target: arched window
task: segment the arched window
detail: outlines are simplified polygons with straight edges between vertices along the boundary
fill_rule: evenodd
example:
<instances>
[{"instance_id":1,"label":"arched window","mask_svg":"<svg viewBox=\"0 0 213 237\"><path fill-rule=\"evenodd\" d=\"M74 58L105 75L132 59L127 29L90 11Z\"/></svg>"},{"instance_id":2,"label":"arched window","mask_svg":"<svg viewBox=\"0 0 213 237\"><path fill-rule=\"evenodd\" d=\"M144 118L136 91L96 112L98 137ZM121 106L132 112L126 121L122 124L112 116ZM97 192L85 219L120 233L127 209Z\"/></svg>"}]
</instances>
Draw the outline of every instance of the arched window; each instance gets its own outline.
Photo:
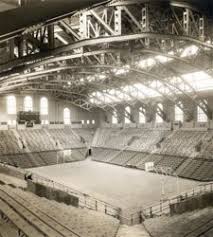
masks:
<instances>
[{"instance_id":1,"label":"arched window","mask_svg":"<svg viewBox=\"0 0 213 237\"><path fill-rule=\"evenodd\" d=\"M7 112L9 115L13 115L16 114L16 97L14 96L8 96L7 99Z\"/></svg>"},{"instance_id":2,"label":"arched window","mask_svg":"<svg viewBox=\"0 0 213 237\"><path fill-rule=\"evenodd\" d=\"M207 122L208 121L208 117L207 116L202 109L198 106L197 107L197 121L202 123L203 122Z\"/></svg>"},{"instance_id":3,"label":"arched window","mask_svg":"<svg viewBox=\"0 0 213 237\"><path fill-rule=\"evenodd\" d=\"M141 107L139 109L139 123L142 124L146 123L145 109Z\"/></svg>"},{"instance_id":4,"label":"arched window","mask_svg":"<svg viewBox=\"0 0 213 237\"><path fill-rule=\"evenodd\" d=\"M183 110L176 105L175 106L175 121L178 121L183 122L184 118Z\"/></svg>"},{"instance_id":5,"label":"arched window","mask_svg":"<svg viewBox=\"0 0 213 237\"><path fill-rule=\"evenodd\" d=\"M127 124L131 123L130 118L131 114L131 110L129 106L128 105L125 109L125 124Z\"/></svg>"},{"instance_id":6,"label":"arched window","mask_svg":"<svg viewBox=\"0 0 213 237\"><path fill-rule=\"evenodd\" d=\"M24 111L28 112L29 111L33 111L33 101L31 96L26 96L24 99Z\"/></svg>"},{"instance_id":7,"label":"arched window","mask_svg":"<svg viewBox=\"0 0 213 237\"><path fill-rule=\"evenodd\" d=\"M156 123L163 123L163 118L159 115L160 114L156 112ZM162 112L163 110L163 105L160 103L159 102L157 110L159 110L159 112Z\"/></svg>"},{"instance_id":8,"label":"arched window","mask_svg":"<svg viewBox=\"0 0 213 237\"><path fill-rule=\"evenodd\" d=\"M67 124L71 124L70 115L70 110L67 108L65 108L64 111L64 124L69 125Z\"/></svg>"},{"instance_id":9,"label":"arched window","mask_svg":"<svg viewBox=\"0 0 213 237\"><path fill-rule=\"evenodd\" d=\"M48 101L46 97L42 97L40 100L40 114L43 115L48 115Z\"/></svg>"},{"instance_id":10,"label":"arched window","mask_svg":"<svg viewBox=\"0 0 213 237\"><path fill-rule=\"evenodd\" d=\"M118 124L118 116L116 111L113 111L112 120L112 124Z\"/></svg>"}]
</instances>

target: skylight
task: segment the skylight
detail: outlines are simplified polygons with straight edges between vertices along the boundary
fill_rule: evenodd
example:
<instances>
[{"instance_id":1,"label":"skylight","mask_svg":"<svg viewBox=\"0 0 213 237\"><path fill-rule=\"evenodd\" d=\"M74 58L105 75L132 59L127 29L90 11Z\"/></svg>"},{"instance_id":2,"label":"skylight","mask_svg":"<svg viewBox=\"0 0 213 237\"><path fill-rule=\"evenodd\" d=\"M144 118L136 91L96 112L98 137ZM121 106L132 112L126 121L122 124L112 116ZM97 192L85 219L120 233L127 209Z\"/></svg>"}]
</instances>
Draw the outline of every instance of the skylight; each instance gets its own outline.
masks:
<instances>
[{"instance_id":1,"label":"skylight","mask_svg":"<svg viewBox=\"0 0 213 237\"><path fill-rule=\"evenodd\" d=\"M130 101L135 98L140 99L160 97L162 92L167 95L171 95L170 90L161 82L156 80L146 86L140 83L136 83L130 86L130 85L116 89L106 90L98 92L94 92L91 96L90 102L96 104L102 104L119 103L123 101ZM180 90L175 89L176 94L181 94L181 90L185 92L191 92L192 89L198 92L200 91L213 90L213 78L203 71L198 72L190 73L182 75L181 78L170 78L165 81L171 81L175 85L176 83Z\"/></svg>"}]
</instances>

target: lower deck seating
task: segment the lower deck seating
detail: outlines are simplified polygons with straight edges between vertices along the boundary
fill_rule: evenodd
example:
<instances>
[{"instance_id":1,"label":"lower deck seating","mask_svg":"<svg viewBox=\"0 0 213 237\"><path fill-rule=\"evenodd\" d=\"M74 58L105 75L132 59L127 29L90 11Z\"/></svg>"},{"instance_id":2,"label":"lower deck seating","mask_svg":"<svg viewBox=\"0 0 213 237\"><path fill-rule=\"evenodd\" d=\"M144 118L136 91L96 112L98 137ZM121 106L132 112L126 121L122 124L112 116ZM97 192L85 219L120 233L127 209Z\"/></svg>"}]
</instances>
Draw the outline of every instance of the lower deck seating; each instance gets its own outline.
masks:
<instances>
[{"instance_id":1,"label":"lower deck seating","mask_svg":"<svg viewBox=\"0 0 213 237\"><path fill-rule=\"evenodd\" d=\"M117 150L106 149L98 148L97 150L95 149L92 156L92 160L98 161L101 162L105 162L107 163L111 161L109 160L111 160L119 153L121 152Z\"/></svg>"},{"instance_id":2,"label":"lower deck seating","mask_svg":"<svg viewBox=\"0 0 213 237\"><path fill-rule=\"evenodd\" d=\"M84 148L80 149L73 149L69 156L65 155L66 154L61 154L55 151L50 151L34 153L28 153L13 155L8 155L0 156L0 162L8 164L12 166L24 168L29 168L47 166L54 165L60 163L67 163L76 161L83 160L85 159L85 155L87 150Z\"/></svg>"},{"instance_id":3,"label":"lower deck seating","mask_svg":"<svg viewBox=\"0 0 213 237\"><path fill-rule=\"evenodd\" d=\"M213 235L213 208L209 208L205 209L189 213L184 213L184 214L171 217L167 217L163 216L158 218L150 219L145 221L145 225L148 230L151 234L152 236L157 237L169 237L167 236L176 237L212 237Z\"/></svg>"},{"instance_id":4,"label":"lower deck seating","mask_svg":"<svg viewBox=\"0 0 213 237\"><path fill-rule=\"evenodd\" d=\"M212 181L213 179L213 174L212 161L203 160L201 159L193 159L178 175L182 177L187 178L203 181Z\"/></svg>"},{"instance_id":5,"label":"lower deck seating","mask_svg":"<svg viewBox=\"0 0 213 237\"><path fill-rule=\"evenodd\" d=\"M163 159L160 159L156 166L156 168L158 171L159 172L165 172L163 171L170 173L168 172L172 172L172 173L176 171L179 166L184 162L184 158L173 156L169 156L163 155L165 156L159 155L154 155L157 159L157 157L161 157ZM167 168L167 172L166 170Z\"/></svg>"},{"instance_id":6,"label":"lower deck seating","mask_svg":"<svg viewBox=\"0 0 213 237\"><path fill-rule=\"evenodd\" d=\"M87 149L81 148L83 149L72 149L71 154L71 160L74 161L81 161L85 159L86 155Z\"/></svg>"},{"instance_id":7,"label":"lower deck seating","mask_svg":"<svg viewBox=\"0 0 213 237\"><path fill-rule=\"evenodd\" d=\"M117 154L119 155L116 155L112 160L111 159L109 163L118 165L125 166L128 162L129 161L137 154L136 152L126 151L121 151L121 152Z\"/></svg>"},{"instance_id":8,"label":"lower deck seating","mask_svg":"<svg viewBox=\"0 0 213 237\"><path fill-rule=\"evenodd\" d=\"M128 161L126 165L132 167L137 167L138 164L149 155L148 153L144 153L140 152L141 153L137 153L132 159Z\"/></svg>"},{"instance_id":9,"label":"lower deck seating","mask_svg":"<svg viewBox=\"0 0 213 237\"><path fill-rule=\"evenodd\" d=\"M145 159L144 159L137 164L137 168L140 169L145 170L145 164L149 162L153 162L155 166L159 164L158 163L162 160L162 156L159 156L153 155L152 154L147 156L146 155Z\"/></svg>"},{"instance_id":10,"label":"lower deck seating","mask_svg":"<svg viewBox=\"0 0 213 237\"><path fill-rule=\"evenodd\" d=\"M28 236L37 237L49 236L50 237L61 237L65 236L76 237L98 237L102 236L107 237L115 237L119 226L119 221L116 219L107 215L89 210L81 209L70 206L64 204L60 204L54 201L50 201L46 199L38 197L31 193L25 192L19 189L14 189L8 186L0 186L0 211L6 216Z\"/></svg>"},{"instance_id":11,"label":"lower deck seating","mask_svg":"<svg viewBox=\"0 0 213 237\"><path fill-rule=\"evenodd\" d=\"M3 237L17 237L17 229L13 223L12 225L12 223L2 219L2 221L0 218L0 236Z\"/></svg>"},{"instance_id":12,"label":"lower deck seating","mask_svg":"<svg viewBox=\"0 0 213 237\"><path fill-rule=\"evenodd\" d=\"M191 163L187 165L178 175L185 178L191 178L193 173L194 173L196 169L197 169L201 166L203 161L201 160L195 160L197 159L193 160L190 162Z\"/></svg>"}]
</instances>

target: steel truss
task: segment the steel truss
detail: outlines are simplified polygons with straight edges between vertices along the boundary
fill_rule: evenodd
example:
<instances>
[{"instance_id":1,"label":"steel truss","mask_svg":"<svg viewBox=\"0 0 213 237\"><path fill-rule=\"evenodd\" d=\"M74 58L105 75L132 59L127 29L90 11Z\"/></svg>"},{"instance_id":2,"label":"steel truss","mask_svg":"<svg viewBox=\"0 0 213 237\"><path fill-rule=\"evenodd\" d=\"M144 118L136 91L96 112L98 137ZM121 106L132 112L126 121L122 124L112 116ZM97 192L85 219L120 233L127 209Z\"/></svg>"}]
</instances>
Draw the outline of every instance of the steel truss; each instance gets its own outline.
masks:
<instances>
[{"instance_id":1,"label":"steel truss","mask_svg":"<svg viewBox=\"0 0 213 237\"><path fill-rule=\"evenodd\" d=\"M182 76L183 72L205 71L208 75L212 76L211 57L213 46L212 26L208 18L191 5L163 2L155 3L151 1L145 3L141 0L133 1L111 1L107 6L99 6L93 9L78 12L74 15L63 19L62 18L48 25L43 24L25 30L23 34L17 35L13 38L5 41L4 45L9 48L9 58L0 64L0 93L23 90L30 91L39 91L51 93L58 97L63 98L80 107L90 111L95 108L100 108L106 111L115 111L119 102L112 99L118 95L123 97L123 104L131 106L140 102L144 107L152 98L146 98L144 91L135 87L133 92L126 89L135 83L140 83L156 92L165 99L170 101L178 106L186 113L188 112L180 102L182 98L187 98L202 109L211 120L212 112L205 101L193 87L186 82ZM199 49L197 53L183 58L180 52L192 45L196 45ZM141 69L137 63L148 58L154 58L155 64L150 67ZM170 60L164 63L160 62L154 57L159 55ZM167 117L158 108L159 115L166 121ZM123 71L122 75L115 75L118 70ZM180 87L180 83L185 83L185 90ZM132 119L129 114L125 113L127 118ZM103 98L97 95L102 92ZM98 100L102 103L92 103ZM107 102L110 98L111 103ZM114 88L114 94L111 93Z\"/></svg>"}]
</instances>

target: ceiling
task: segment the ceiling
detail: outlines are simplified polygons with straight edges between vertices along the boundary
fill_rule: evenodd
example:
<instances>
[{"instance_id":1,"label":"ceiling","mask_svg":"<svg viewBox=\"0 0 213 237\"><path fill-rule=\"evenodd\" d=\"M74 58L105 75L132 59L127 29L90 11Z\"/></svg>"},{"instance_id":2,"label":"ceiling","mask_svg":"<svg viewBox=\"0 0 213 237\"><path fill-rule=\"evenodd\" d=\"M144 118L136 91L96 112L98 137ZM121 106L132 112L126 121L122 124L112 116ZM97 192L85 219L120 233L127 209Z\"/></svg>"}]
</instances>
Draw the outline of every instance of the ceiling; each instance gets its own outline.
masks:
<instances>
[{"instance_id":1,"label":"ceiling","mask_svg":"<svg viewBox=\"0 0 213 237\"><path fill-rule=\"evenodd\" d=\"M0 14L0 38L2 42L1 50L5 52L4 57L0 57L0 94L17 93L49 93L58 98L63 98L84 109L89 110L100 108L107 111L115 109L116 105L122 102L131 105L142 102L145 106L152 98L146 95L150 89L156 92L160 95L154 99L159 101L159 97L170 101L175 104L179 104L180 99L187 99L200 106L209 117L211 112L201 95L199 89L194 87L184 75L188 74L201 77L206 80L212 77L213 28L209 8L211 1L148 1L140 0L104 1L104 5L97 6L81 11L86 7L91 7L91 1L72 1L69 9L66 1L47 1L39 4L27 6ZM33 9L32 14L27 14L25 18L17 17L27 10ZM6 27L2 22L5 18L10 19ZM11 18L11 14L15 14L18 20L14 23L15 18ZM101 1L92 1L94 5Z\"/></svg>"}]
</instances>

